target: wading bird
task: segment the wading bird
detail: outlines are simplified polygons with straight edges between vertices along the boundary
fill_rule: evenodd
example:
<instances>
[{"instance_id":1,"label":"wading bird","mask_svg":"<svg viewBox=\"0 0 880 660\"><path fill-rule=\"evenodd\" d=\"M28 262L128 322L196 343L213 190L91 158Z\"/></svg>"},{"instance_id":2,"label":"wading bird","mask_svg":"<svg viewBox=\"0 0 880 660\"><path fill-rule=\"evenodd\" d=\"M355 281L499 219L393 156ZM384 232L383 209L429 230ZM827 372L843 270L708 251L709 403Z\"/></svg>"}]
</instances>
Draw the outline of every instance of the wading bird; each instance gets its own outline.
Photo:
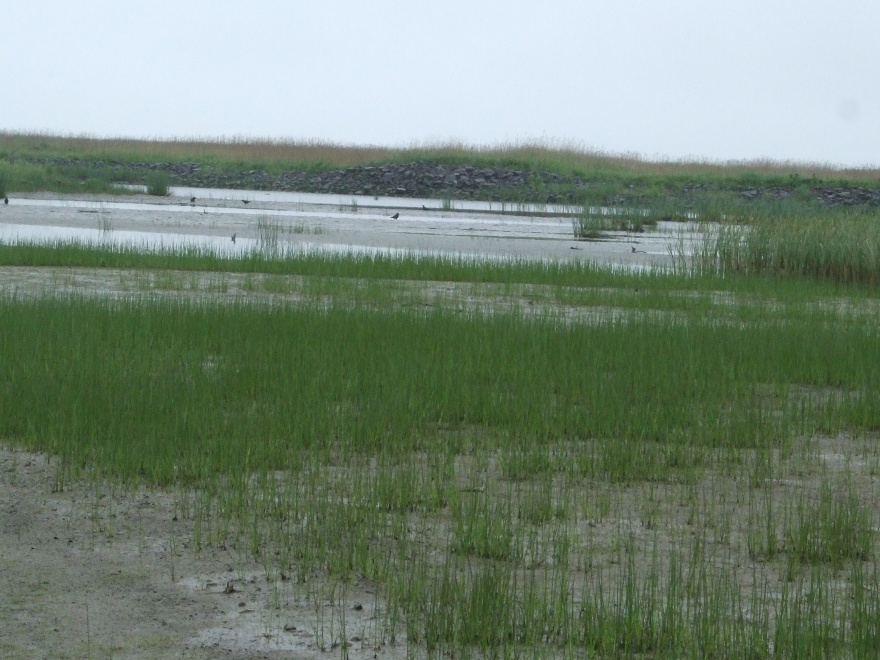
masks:
<instances>
[{"instance_id":1,"label":"wading bird","mask_svg":"<svg viewBox=\"0 0 880 660\"><path fill-rule=\"evenodd\" d=\"M233 235L231 237L232 242L235 243L236 243L236 233L233 233Z\"/></svg>"},{"instance_id":2,"label":"wading bird","mask_svg":"<svg viewBox=\"0 0 880 660\"><path fill-rule=\"evenodd\" d=\"M396 220L397 219L399 218L399 213L395 213L391 218Z\"/></svg>"}]
</instances>

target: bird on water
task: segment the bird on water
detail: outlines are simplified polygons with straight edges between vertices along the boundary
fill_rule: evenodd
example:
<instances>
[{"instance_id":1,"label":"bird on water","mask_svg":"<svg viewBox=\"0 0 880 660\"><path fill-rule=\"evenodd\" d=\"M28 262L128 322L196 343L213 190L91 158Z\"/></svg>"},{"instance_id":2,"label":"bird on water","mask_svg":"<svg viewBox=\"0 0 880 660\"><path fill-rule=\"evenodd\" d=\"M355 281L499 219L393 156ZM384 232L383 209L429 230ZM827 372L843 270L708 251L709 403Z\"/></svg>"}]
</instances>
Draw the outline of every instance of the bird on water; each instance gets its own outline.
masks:
<instances>
[{"instance_id":1,"label":"bird on water","mask_svg":"<svg viewBox=\"0 0 880 660\"><path fill-rule=\"evenodd\" d=\"M9 200L8 197L4 197L4 204L7 205L9 204Z\"/></svg>"},{"instance_id":2,"label":"bird on water","mask_svg":"<svg viewBox=\"0 0 880 660\"><path fill-rule=\"evenodd\" d=\"M190 203L193 204L194 204L196 200L196 198L194 195L192 198L191 196Z\"/></svg>"},{"instance_id":3,"label":"bird on water","mask_svg":"<svg viewBox=\"0 0 880 660\"><path fill-rule=\"evenodd\" d=\"M243 200L245 199L241 200L243 204L247 205L248 204L250 203L250 200Z\"/></svg>"},{"instance_id":4,"label":"bird on water","mask_svg":"<svg viewBox=\"0 0 880 660\"><path fill-rule=\"evenodd\" d=\"M399 218L399 213L395 213L395 214L390 217L395 220Z\"/></svg>"},{"instance_id":5,"label":"bird on water","mask_svg":"<svg viewBox=\"0 0 880 660\"><path fill-rule=\"evenodd\" d=\"M236 242L236 233L233 233L233 235L231 237L232 242L235 244Z\"/></svg>"}]
</instances>

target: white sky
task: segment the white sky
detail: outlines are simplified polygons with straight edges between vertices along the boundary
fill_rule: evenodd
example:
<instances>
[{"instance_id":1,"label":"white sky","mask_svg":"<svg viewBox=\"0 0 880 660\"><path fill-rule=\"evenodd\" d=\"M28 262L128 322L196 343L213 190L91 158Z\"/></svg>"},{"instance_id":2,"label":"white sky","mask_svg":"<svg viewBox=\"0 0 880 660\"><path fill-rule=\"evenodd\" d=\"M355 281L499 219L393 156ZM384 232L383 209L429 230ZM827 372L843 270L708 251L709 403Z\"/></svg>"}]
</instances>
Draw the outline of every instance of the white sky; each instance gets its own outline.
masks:
<instances>
[{"instance_id":1,"label":"white sky","mask_svg":"<svg viewBox=\"0 0 880 660\"><path fill-rule=\"evenodd\" d=\"M538 140L646 157L795 160L858 166L880 163L880 3L876 0L467 0L248 0L82 0L4 0L0 14L0 129L137 137L272 137L400 146L457 140L480 146Z\"/></svg>"}]
</instances>

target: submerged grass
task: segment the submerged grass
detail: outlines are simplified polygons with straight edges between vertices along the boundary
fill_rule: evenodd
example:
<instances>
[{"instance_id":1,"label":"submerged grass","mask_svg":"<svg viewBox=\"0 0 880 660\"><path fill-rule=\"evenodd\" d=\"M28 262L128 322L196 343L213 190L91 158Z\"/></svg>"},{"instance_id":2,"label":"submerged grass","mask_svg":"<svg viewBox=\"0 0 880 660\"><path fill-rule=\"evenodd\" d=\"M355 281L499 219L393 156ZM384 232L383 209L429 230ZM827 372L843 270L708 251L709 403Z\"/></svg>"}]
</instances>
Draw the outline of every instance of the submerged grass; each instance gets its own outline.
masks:
<instances>
[{"instance_id":1,"label":"submerged grass","mask_svg":"<svg viewBox=\"0 0 880 660\"><path fill-rule=\"evenodd\" d=\"M595 298L597 288L629 289L647 307L677 308L691 306L694 293L738 292L756 294L774 301L790 300L799 303L812 298L873 296L873 290L831 280L806 284L794 278L779 280L769 272L757 277L747 272L712 266L704 249L693 266L686 258L674 269L631 272L612 268L585 261L544 261L512 259L499 260L437 255L336 254L279 249L277 225L267 221L258 223L260 241L253 250L234 256L215 249L203 247L179 247L145 250L139 246L66 241L47 243L31 241L0 242L0 266L10 266L191 271L195 273L257 273L275 276L302 276L313 278L348 278L380 282L377 292L387 291L386 281L457 282L506 286L521 285L544 285L553 287L552 300L564 304L581 304ZM651 300L656 295L663 297L661 302Z\"/></svg>"}]
</instances>

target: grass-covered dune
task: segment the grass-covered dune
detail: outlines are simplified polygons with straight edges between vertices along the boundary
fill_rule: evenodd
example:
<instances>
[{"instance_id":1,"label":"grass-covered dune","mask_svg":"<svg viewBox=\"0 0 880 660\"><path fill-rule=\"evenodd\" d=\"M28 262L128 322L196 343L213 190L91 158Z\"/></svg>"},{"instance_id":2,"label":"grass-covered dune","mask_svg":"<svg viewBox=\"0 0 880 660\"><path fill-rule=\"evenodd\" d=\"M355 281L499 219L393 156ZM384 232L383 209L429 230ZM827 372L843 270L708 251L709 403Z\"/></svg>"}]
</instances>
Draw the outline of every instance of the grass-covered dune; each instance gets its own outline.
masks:
<instances>
[{"instance_id":1,"label":"grass-covered dune","mask_svg":"<svg viewBox=\"0 0 880 660\"><path fill-rule=\"evenodd\" d=\"M568 203L665 205L673 201L687 207L705 208L740 201L792 200L801 203L827 202L839 187L861 191L841 201L872 200L880 178L876 169L843 169L821 164L759 161L720 163L693 161L651 161L631 155L606 154L574 145L521 144L477 146L452 143L415 145L403 148L347 145L305 141L225 139L136 140L7 133L0 132L0 176L8 190L111 191L115 183L144 183L157 166L168 167L172 184L199 185L223 180L225 187L271 187L280 184L285 173L305 173L313 175L367 166L402 166L417 163L514 170L522 175L520 184L507 183L481 193L465 188L451 189L439 179L431 196L444 197L457 192L480 198L542 203L554 199ZM322 183L315 191L334 192L339 180ZM298 183L302 190L311 190L308 176Z\"/></svg>"}]
</instances>

